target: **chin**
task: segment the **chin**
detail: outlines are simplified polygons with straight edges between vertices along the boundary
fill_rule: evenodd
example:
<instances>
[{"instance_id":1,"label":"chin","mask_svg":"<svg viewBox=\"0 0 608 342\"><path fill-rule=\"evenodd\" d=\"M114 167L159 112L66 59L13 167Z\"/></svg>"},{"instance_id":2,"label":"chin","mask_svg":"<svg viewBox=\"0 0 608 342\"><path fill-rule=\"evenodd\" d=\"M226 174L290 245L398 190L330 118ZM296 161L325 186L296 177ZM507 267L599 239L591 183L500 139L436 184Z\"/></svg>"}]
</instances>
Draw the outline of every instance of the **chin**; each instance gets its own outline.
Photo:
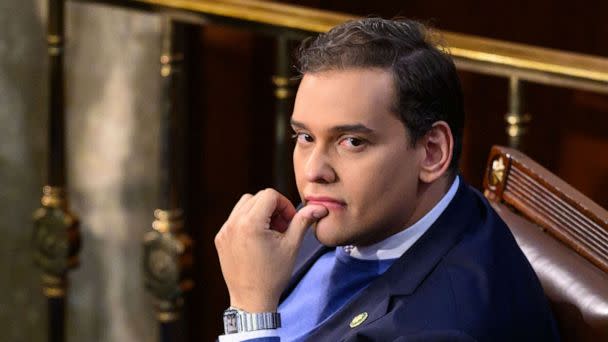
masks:
<instances>
[{"instance_id":1,"label":"chin","mask_svg":"<svg viewBox=\"0 0 608 342\"><path fill-rule=\"evenodd\" d=\"M312 227L314 235L320 243L324 245L329 247L333 247L342 246L348 244L347 237L342 235L345 231L339 225L325 219L324 218Z\"/></svg>"}]
</instances>

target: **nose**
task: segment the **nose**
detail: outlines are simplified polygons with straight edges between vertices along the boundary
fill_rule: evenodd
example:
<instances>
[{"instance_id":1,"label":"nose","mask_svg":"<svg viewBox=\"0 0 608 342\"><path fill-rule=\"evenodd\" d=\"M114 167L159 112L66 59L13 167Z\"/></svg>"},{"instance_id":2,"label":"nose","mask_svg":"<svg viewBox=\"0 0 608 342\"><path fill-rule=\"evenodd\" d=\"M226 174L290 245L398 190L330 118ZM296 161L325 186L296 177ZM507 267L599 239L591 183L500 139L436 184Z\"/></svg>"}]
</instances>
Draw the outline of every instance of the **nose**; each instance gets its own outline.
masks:
<instances>
[{"instance_id":1,"label":"nose","mask_svg":"<svg viewBox=\"0 0 608 342\"><path fill-rule=\"evenodd\" d=\"M330 157L327 152L320 145L312 150L307 159L305 165L305 176L308 182L323 183L332 183L336 181L337 177L336 173L332 165Z\"/></svg>"}]
</instances>

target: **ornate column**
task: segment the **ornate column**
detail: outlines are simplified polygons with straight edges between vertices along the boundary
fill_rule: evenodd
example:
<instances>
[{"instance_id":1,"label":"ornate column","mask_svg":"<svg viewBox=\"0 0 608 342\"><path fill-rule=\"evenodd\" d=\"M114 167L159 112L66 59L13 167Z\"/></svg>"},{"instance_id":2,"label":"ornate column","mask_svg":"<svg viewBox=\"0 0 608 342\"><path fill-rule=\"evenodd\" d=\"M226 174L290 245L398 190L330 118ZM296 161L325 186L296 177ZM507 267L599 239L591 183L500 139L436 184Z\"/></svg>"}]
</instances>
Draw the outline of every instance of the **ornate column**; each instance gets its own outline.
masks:
<instances>
[{"instance_id":1,"label":"ornate column","mask_svg":"<svg viewBox=\"0 0 608 342\"><path fill-rule=\"evenodd\" d=\"M50 76L49 130L49 143L47 185L43 187L42 206L34 214L34 229L32 238L35 262L42 271L42 279L43 291L48 300L48 315L49 319L48 334L48 340L52 342L65 341L65 301L68 285L67 272L78 265L78 253L80 246L80 236L78 226L78 219L69 210L66 191L65 160L65 129L63 47L64 39L64 0L49 0L48 23L48 45Z\"/></svg>"},{"instance_id":2,"label":"ornate column","mask_svg":"<svg viewBox=\"0 0 608 342\"><path fill-rule=\"evenodd\" d=\"M160 341L165 342L183 340L182 315L185 292L194 287L190 275L193 260L192 251L192 241L184 230L183 200L184 194L184 150L185 134L183 90L183 54L184 26L165 16L162 27L161 80L162 84L161 103L161 151L159 208L154 213L153 229L144 236L144 266L146 286L155 298L157 317L160 327Z\"/></svg>"}]
</instances>

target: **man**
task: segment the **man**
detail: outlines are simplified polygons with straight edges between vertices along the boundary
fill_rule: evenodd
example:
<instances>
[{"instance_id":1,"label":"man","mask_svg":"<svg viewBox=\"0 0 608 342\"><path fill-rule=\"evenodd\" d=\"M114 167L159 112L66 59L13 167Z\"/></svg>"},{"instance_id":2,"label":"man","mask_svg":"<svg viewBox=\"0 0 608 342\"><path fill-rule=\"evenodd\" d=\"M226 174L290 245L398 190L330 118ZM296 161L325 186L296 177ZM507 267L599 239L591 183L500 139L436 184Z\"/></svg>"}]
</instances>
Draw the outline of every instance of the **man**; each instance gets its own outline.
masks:
<instances>
[{"instance_id":1,"label":"man","mask_svg":"<svg viewBox=\"0 0 608 342\"><path fill-rule=\"evenodd\" d=\"M461 91L453 61L432 42L430 33L419 23L372 18L345 23L305 44L300 50L299 65L302 76L291 121L296 142L293 157L296 181L303 205L298 211L282 194L270 189L242 196L214 240L232 305L224 314L226 334L219 337L222 341L462 341L545 341L558 339L555 325L537 278L505 225L478 192L466 185L456 171L462 144L464 114Z\"/></svg>"}]
</instances>

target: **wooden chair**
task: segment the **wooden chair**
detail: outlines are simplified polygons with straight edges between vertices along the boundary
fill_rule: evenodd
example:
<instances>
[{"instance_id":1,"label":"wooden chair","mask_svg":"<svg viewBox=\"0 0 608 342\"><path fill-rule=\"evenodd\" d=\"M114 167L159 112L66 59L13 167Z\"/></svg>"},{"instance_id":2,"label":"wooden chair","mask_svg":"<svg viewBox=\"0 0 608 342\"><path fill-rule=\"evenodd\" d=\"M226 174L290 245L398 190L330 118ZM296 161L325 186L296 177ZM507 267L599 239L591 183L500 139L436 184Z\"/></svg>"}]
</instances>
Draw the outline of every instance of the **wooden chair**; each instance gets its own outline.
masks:
<instances>
[{"instance_id":1,"label":"wooden chair","mask_svg":"<svg viewBox=\"0 0 608 342\"><path fill-rule=\"evenodd\" d=\"M484 193L498 213L507 224L538 275L551 305L564 341L608 341L608 212L522 153L510 148L494 146L491 151L484 179Z\"/></svg>"}]
</instances>

